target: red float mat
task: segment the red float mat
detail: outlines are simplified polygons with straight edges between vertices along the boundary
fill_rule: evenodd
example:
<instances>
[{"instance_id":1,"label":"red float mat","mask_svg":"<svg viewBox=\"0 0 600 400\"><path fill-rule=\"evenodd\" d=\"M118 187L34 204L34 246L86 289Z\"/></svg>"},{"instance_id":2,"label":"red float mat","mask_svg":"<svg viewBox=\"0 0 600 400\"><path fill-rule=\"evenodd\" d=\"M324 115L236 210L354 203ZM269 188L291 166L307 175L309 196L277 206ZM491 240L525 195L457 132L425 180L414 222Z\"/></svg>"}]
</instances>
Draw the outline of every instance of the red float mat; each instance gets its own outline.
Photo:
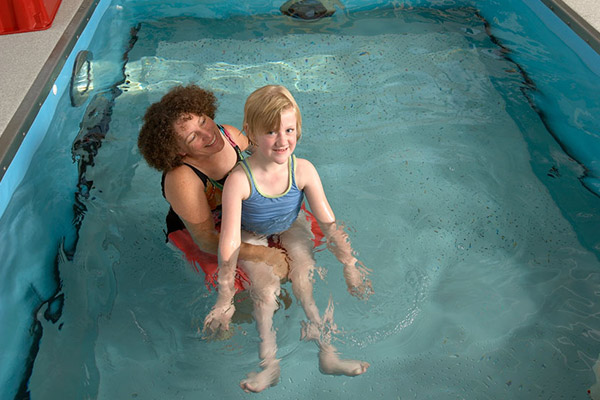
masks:
<instances>
[{"instance_id":1,"label":"red float mat","mask_svg":"<svg viewBox=\"0 0 600 400\"><path fill-rule=\"evenodd\" d=\"M206 287L210 290L218 287L217 279L218 265L218 260L217 256L201 251L195 243L187 229L173 231L168 235L168 239L171 243L182 251L185 257L195 271L200 274L201 269L205 275L205 281ZM301 208L305 211L304 215L311 225L311 230L314 236L313 241L314 247L318 247L325 242L324 236L314 215L307 209L303 203ZM244 291L250 281L244 271L236 267L235 284L236 293ZM269 247L279 247L279 244L269 240Z\"/></svg>"},{"instance_id":2,"label":"red float mat","mask_svg":"<svg viewBox=\"0 0 600 400\"><path fill-rule=\"evenodd\" d=\"M21 33L33 31L44 30L50 28L62 0L0 0L0 35L5 34Z\"/></svg>"}]
</instances>

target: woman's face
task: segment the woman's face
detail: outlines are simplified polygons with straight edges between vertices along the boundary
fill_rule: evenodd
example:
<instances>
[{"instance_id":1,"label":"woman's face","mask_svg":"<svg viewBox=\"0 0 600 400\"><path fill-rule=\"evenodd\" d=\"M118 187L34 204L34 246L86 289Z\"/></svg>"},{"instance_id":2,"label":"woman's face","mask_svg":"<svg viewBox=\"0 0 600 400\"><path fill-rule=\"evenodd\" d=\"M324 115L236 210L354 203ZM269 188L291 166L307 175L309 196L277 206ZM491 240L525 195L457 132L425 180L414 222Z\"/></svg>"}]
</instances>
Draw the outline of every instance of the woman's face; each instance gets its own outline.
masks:
<instances>
[{"instance_id":1,"label":"woman's face","mask_svg":"<svg viewBox=\"0 0 600 400\"><path fill-rule=\"evenodd\" d=\"M217 126L213 120L206 115L184 114L174 123L174 129L178 137L179 147L182 155L194 158L197 157L206 157L219 152L223 149L224 141Z\"/></svg>"}]
</instances>

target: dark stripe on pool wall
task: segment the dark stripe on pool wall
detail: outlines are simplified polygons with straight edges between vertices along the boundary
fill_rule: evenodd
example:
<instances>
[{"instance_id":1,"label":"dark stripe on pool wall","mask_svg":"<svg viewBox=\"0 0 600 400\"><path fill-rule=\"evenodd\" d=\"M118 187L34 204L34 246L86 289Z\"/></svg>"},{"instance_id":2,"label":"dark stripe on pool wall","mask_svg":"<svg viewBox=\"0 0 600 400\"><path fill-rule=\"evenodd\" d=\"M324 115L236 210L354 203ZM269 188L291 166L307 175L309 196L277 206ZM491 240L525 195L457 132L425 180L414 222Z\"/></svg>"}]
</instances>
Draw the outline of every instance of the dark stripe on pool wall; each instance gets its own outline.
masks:
<instances>
[{"instance_id":1,"label":"dark stripe on pool wall","mask_svg":"<svg viewBox=\"0 0 600 400\"><path fill-rule=\"evenodd\" d=\"M72 260L76 249L80 228L84 218L86 210L85 202L89 197L89 192L93 185L93 181L86 179L85 175L88 166L94 166L94 158L97 154L102 142L110 128L110 122L115 100L122 92L118 87L125 82L125 67L129 59L129 53L136 42L141 23L130 29L130 39L123 55L122 69L122 79L116 82L107 90L96 94L89 103L80 126L80 130L72 145L72 158L77 164L79 175L73 208L74 212L73 222L75 229L75 238L72 243L65 243L65 237L61 242L56 255L53 274L57 289L55 293L48 299L43 299L35 287L31 287L31 296L35 297L39 305L35 309L32 316L33 321L30 330L32 341L28 356L25 362L25 371L14 400L27 400L31 398L28 385L32 373L35 360L38 354L43 333L43 328L38 315L43 306L48 304L43 316L47 321L54 323L59 322L64 303L59 266L61 259Z\"/></svg>"},{"instance_id":2,"label":"dark stripe on pool wall","mask_svg":"<svg viewBox=\"0 0 600 400\"><path fill-rule=\"evenodd\" d=\"M551 127L545 114L535 103L532 97L530 96L529 91L535 91L541 93L533 81L528 75L524 68L515 61L509 56L511 50L504 46L499 39L494 36L491 31L491 26L487 20L480 14L476 13L479 18L483 21L487 35L491 38L489 39L500 48L502 56L508 61L514 64L520 73L523 79L523 85L521 85L520 89L532 109L536 112L545 128L564 152L581 167L584 172L583 175L578 177L579 180L582 186L596 197L600 197L598 193L586 185L584 178L588 175L589 169L575 157L573 155L569 148L560 140L558 136Z\"/></svg>"},{"instance_id":3,"label":"dark stripe on pool wall","mask_svg":"<svg viewBox=\"0 0 600 400\"><path fill-rule=\"evenodd\" d=\"M49 321L55 323L59 320L62 313L64 302L64 295L62 292L62 288L59 271L59 262L66 257L63 250L64 240L59 245L58 253L55 259L52 276L53 281L56 286L56 292L45 302L39 292L34 285L30 285L30 296L34 297L40 304L33 310L33 323L29 330L30 335L32 338L32 344L28 355L24 363L24 377L20 384L14 400L27 400L31 399L31 394L28 388L28 384L33 371L35 360L40 348L40 344L43 334L43 327L38 317L41 309L47 304L47 308L44 312L44 318Z\"/></svg>"},{"instance_id":4,"label":"dark stripe on pool wall","mask_svg":"<svg viewBox=\"0 0 600 400\"><path fill-rule=\"evenodd\" d=\"M126 81L125 69L129 58L129 53L136 42L141 23L130 29L130 38L122 60L122 79L114 83L108 90L96 94L89 103L80 126L80 130L72 145L72 160L78 164L78 181L73 208L74 212L73 222L76 229L76 239L72 246L68 247L67 254L73 255L79 235L79 231L87 209L85 202L89 197L90 191L93 187L93 181L86 178L86 173L88 166L93 166L95 157L110 128L110 123L115 100L123 91L118 87Z\"/></svg>"}]
</instances>

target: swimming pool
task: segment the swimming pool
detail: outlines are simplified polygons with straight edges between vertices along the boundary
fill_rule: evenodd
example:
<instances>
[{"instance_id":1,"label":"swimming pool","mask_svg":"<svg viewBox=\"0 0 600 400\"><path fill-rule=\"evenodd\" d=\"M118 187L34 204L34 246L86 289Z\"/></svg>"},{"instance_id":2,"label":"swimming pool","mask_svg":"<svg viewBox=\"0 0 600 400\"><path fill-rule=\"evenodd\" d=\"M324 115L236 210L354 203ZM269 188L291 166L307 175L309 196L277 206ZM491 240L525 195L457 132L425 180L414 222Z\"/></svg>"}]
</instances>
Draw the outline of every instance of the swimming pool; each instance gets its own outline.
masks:
<instances>
[{"instance_id":1,"label":"swimming pool","mask_svg":"<svg viewBox=\"0 0 600 400\"><path fill-rule=\"evenodd\" d=\"M228 343L205 344L195 332L196 319L201 321L213 299L179 258L162 243L164 208L157 177L140 159L134 146L143 109L175 83L194 80L216 91L221 102L217 120L240 126L242 100L252 89L266 83L283 83L294 91L305 117L305 134L297 154L310 158L320 171L336 214L351 227L353 240L362 260L372 269L376 295L365 304L346 297L337 264L325 253L318 253L318 263L328 271L324 280L316 280L320 308L333 292L342 354L365 359L373 364L365 376L351 379L321 376L316 370L315 349L298 341L300 315L296 305L276 313L283 367L281 383L259 396L274 399L293 392L300 398L339 398L339 393L386 398L582 398L595 382L592 367L599 354L596 292L599 245L599 201L593 190L594 145L585 143L581 153L560 134L575 128L587 133L597 132L597 96L571 97L586 90L598 64L586 57L558 66L547 66L547 60L585 50L567 47L543 26L550 18L532 2L487 3L476 8L491 25L491 39L471 2L414 2L415 10L394 3L366 4L351 1L331 19L306 24L280 17L270 3L245 6L204 2L205 7L166 7L160 2L99 4L104 14L89 48L94 54L94 90L101 95L78 108L71 107L68 95L58 95L58 111L44 142L32 164L2 216L3 253L11 268L3 268L2 326L15 326L15 331L2 330L3 354L2 389L10 396L30 390L33 398L196 398L200 396L239 397L238 380L256 365L254 326L243 323ZM82 140L74 147L80 168L71 162L71 148L78 131ZM512 51L507 60L498 42ZM111 41L95 39L110 34Z\"/></svg>"}]
</instances>

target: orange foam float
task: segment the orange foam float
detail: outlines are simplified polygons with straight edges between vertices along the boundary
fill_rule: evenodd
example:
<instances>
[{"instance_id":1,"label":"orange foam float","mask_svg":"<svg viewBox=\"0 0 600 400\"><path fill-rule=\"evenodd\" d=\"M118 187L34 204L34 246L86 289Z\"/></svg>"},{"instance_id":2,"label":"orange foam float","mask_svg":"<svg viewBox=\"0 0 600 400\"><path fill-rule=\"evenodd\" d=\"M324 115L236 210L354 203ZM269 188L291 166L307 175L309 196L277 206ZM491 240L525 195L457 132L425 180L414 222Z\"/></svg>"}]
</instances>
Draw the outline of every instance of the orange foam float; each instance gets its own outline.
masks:
<instances>
[{"instance_id":1,"label":"orange foam float","mask_svg":"<svg viewBox=\"0 0 600 400\"><path fill-rule=\"evenodd\" d=\"M0 35L6 34L21 33L33 31L44 30L50 28L62 0L0 0Z\"/></svg>"}]
</instances>

